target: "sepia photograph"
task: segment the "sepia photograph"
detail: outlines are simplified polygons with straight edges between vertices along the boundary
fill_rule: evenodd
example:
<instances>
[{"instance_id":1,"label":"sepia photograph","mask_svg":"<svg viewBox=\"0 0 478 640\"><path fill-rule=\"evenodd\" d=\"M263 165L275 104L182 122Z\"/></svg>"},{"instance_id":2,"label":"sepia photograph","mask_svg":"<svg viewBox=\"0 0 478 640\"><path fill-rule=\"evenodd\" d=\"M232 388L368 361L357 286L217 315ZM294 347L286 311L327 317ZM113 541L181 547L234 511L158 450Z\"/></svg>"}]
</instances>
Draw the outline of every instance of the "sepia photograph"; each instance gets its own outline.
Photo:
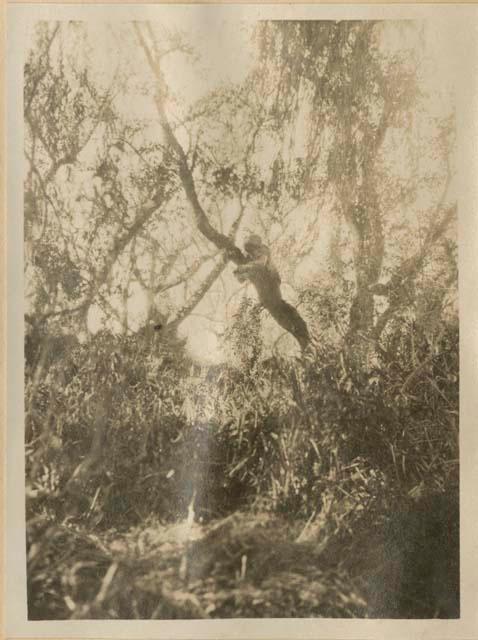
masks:
<instances>
[{"instance_id":1,"label":"sepia photograph","mask_svg":"<svg viewBox=\"0 0 478 640\"><path fill-rule=\"evenodd\" d=\"M460 482L457 107L455 74L443 22L427 19L275 19L255 14L247 20L211 7L204 20L171 11L138 19L57 19L51 10L48 19L31 20L24 34L22 170L23 216L23 378L24 428L24 490L27 616L29 621L311 618L428 620L460 618Z\"/></svg>"}]
</instances>

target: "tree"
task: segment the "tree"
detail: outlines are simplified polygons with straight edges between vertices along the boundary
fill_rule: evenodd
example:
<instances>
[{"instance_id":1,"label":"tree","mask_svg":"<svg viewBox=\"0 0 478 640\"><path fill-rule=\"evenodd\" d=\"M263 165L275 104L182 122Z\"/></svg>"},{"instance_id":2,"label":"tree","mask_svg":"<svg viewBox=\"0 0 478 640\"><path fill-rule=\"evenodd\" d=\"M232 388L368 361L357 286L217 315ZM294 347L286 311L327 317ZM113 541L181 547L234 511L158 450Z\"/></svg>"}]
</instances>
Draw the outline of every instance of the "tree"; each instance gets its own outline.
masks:
<instances>
[{"instance_id":1,"label":"tree","mask_svg":"<svg viewBox=\"0 0 478 640\"><path fill-rule=\"evenodd\" d=\"M197 230L221 252L225 261L231 261L237 265L244 265L248 259L235 244L234 237L239 226L243 210L242 206L229 235L220 232L212 225L198 197L193 171L194 167L180 143L171 124L166 108L166 103L169 91L161 67L161 52L157 45L151 26L147 23L145 27L150 40L148 44L139 25L135 23L135 32L155 79L155 101L159 118L164 134L173 156L184 191L190 204ZM306 323L295 308L284 300L273 272L266 268L262 268L259 277L252 280L260 301L279 325L294 336L303 349L307 346L310 339Z\"/></svg>"},{"instance_id":2,"label":"tree","mask_svg":"<svg viewBox=\"0 0 478 640\"><path fill-rule=\"evenodd\" d=\"M310 193L325 181L328 187L336 216L346 223L352 244L355 291L350 308L348 338L354 342L360 335L378 341L391 318L407 302L406 290L428 260L432 259L436 245L443 239L452 221L456 219L456 203L449 201L448 190L452 176L451 155L454 138L454 119L448 114L433 122L423 109L424 91L418 80L421 30L414 24L385 24L373 21L301 22L262 22L256 31L262 53L256 81L262 83L264 95L270 95L270 87L276 87L267 104L279 131L293 139L299 126L305 126L306 138L303 159L306 169L304 178ZM414 251L404 249L405 258L392 262L390 244L392 226L396 220L408 228L408 244ZM426 143L437 160L418 167L417 156L423 152L424 135L420 141L419 126L426 132ZM405 210L417 209L418 226L428 225L418 248L413 239L415 222ZM396 48L387 47L387 38L393 30L403 44ZM400 176L399 163L408 162L408 168ZM283 163L291 162L291 152L285 152ZM425 213L418 210L423 199L427 202ZM381 297L382 303L377 306L377 296Z\"/></svg>"},{"instance_id":3,"label":"tree","mask_svg":"<svg viewBox=\"0 0 478 640\"><path fill-rule=\"evenodd\" d=\"M200 307L225 307L242 292L226 265L245 265L249 258L240 248L247 233L259 234L271 250L282 281L280 288L273 273L264 268L252 284L269 317L304 347L316 331L319 314L309 302L323 289L317 247L327 245L334 259L334 287L349 305L346 338L352 344L378 344L392 321L416 298L418 281L429 267L438 272L440 260L448 255L444 243L454 241L451 227L457 211L447 192L452 178L453 116L429 116L420 80L420 32L415 26L369 22L266 22L256 26L254 44L259 58L245 78L215 88L185 107L167 80L168 57L190 56L191 46L175 33L161 34L146 23L111 31L140 45L135 56L119 60L117 73L102 75L88 44L88 27L80 24L40 25L25 70L25 101L27 173L25 184L27 279L31 284L30 320L73 331L86 327L94 309L103 324L131 332L135 327L128 310L141 293L145 301L144 319L154 324L156 314L173 331ZM153 98L157 115L138 116L123 96L144 96L144 102ZM323 217L327 214L335 226L328 239ZM391 49L387 30L396 31L398 45ZM82 53L76 61L72 53L75 48ZM425 146L428 158L419 161Z\"/></svg>"},{"instance_id":4,"label":"tree","mask_svg":"<svg viewBox=\"0 0 478 640\"><path fill-rule=\"evenodd\" d=\"M40 23L36 30L34 42L25 65L25 114L26 128L25 151L28 167L25 183L25 245L29 306L27 319L38 337L47 323L54 323L58 331L88 329L87 318L91 307L99 309L105 321L128 329L127 304L132 290L140 288L146 291L148 302L147 318L153 315L157 298L192 281L193 288L182 296L182 303L169 319L171 332L188 316L224 269L225 262L187 233L171 234L170 223L181 218L177 196L177 176L170 164L169 151L159 143L151 143L145 134L145 124L119 112L118 98L131 81L127 71L118 69L106 89L88 52L87 28L80 24ZM75 45L81 56L73 57ZM203 271L212 262L208 275Z\"/></svg>"}]
</instances>

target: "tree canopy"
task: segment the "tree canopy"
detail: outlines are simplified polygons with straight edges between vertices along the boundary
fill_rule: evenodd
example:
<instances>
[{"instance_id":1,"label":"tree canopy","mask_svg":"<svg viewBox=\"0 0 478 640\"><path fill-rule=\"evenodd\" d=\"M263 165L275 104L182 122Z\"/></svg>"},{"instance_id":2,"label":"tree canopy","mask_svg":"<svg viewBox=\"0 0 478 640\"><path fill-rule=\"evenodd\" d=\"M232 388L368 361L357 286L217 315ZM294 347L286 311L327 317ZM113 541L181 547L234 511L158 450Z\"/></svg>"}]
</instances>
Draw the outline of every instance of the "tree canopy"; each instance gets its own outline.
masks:
<instances>
[{"instance_id":1,"label":"tree canopy","mask_svg":"<svg viewBox=\"0 0 478 640\"><path fill-rule=\"evenodd\" d=\"M89 332L108 327L130 332L154 317L176 328L198 313L207 332L222 333L237 308L244 285L237 283L228 264L247 261L242 245L248 233L258 233L269 248L282 281L283 298L263 295L273 290L268 282L255 293L269 313L264 319L266 333L291 348L287 332L301 340L299 323L315 338L332 328L320 320L320 297L334 288L349 312L340 318L337 339L374 341L378 346L390 322L418 304L421 282L435 280L435 303L446 306L456 269L455 248L456 204L452 196L454 120L451 104L435 114L428 105L446 101L450 87L430 87L425 82L426 38L423 24L367 22L265 22L248 32L251 62L238 81L221 82L198 97L182 98L174 84L173 65L198 66L187 35L140 22L108 37L128 39L129 64L121 60L105 74L91 46L92 36L86 23L39 24L25 69L26 158L25 209L30 318Z\"/></svg>"}]
</instances>

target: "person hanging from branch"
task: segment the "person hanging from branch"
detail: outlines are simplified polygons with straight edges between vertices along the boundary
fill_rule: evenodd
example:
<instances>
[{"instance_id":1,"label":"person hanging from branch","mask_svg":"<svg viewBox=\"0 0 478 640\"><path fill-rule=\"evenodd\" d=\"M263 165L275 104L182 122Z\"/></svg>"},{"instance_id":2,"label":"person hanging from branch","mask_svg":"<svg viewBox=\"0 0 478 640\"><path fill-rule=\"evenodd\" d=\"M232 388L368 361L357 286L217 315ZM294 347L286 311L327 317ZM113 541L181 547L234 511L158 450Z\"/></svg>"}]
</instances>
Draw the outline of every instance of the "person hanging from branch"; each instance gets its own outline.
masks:
<instances>
[{"instance_id":1,"label":"person hanging from branch","mask_svg":"<svg viewBox=\"0 0 478 640\"><path fill-rule=\"evenodd\" d=\"M299 343L302 349L306 348L310 341L307 325L296 309L283 299L280 287L281 279L278 271L271 259L270 250L258 235L252 234L246 239L244 246L246 261L235 269L234 274L240 283L248 281L255 287L260 301L279 325L294 336Z\"/></svg>"},{"instance_id":2,"label":"person hanging from branch","mask_svg":"<svg viewBox=\"0 0 478 640\"><path fill-rule=\"evenodd\" d=\"M277 271L270 261L270 252L259 236L250 236L244 245L245 255L235 243L234 238L221 233L211 223L207 214L199 200L192 171L187 156L170 123L165 104L168 94L168 88L161 69L160 58L154 44L154 35L150 25L146 23L145 28L150 40L148 44L138 23L133 25L139 43L144 52L156 82L155 91L155 101L161 126L167 142L176 158L178 174L186 196L189 202L197 230L223 254L224 260L237 264L236 277L250 281L256 289L260 302L278 324L297 339L302 351L310 344L310 337L306 323L297 310L291 305L283 300L280 287L281 281Z\"/></svg>"},{"instance_id":3,"label":"person hanging from branch","mask_svg":"<svg viewBox=\"0 0 478 640\"><path fill-rule=\"evenodd\" d=\"M270 249L262 243L261 237L255 234L251 234L244 243L244 247L247 262L239 266L235 269L234 274L240 283L259 277L264 270L268 270L271 276L273 275L280 286L281 280L278 272L271 260Z\"/></svg>"}]
</instances>

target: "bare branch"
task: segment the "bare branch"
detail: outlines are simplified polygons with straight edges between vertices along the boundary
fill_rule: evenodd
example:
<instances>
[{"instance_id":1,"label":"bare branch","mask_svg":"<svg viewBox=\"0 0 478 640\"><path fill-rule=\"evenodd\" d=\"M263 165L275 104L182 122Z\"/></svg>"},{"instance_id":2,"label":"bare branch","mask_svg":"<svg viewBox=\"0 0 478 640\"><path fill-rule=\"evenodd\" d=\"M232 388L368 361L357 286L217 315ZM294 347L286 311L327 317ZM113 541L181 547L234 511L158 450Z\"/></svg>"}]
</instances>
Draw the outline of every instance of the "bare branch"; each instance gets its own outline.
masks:
<instances>
[{"instance_id":1,"label":"bare branch","mask_svg":"<svg viewBox=\"0 0 478 640\"><path fill-rule=\"evenodd\" d=\"M40 83L45 76L48 70L48 66L46 66L43 72L38 75L34 83L32 88L31 93L27 102L24 110L26 114L30 112L32 102L36 94L37 89ZM55 38L58 33L61 23L57 22L50 36L47 41L45 49L38 57L39 60L43 60L48 59L50 50L53 42Z\"/></svg>"},{"instance_id":2,"label":"bare branch","mask_svg":"<svg viewBox=\"0 0 478 640\"><path fill-rule=\"evenodd\" d=\"M127 246L144 226L158 209L158 203L146 203L138 215L134 223L129 227L125 233L114 241L101 269L96 272L94 279L90 284L89 289L83 301L75 306L59 310L52 310L37 316L36 323L45 321L49 318L75 314L88 308L91 304L110 274L111 270L121 254Z\"/></svg>"},{"instance_id":3,"label":"bare branch","mask_svg":"<svg viewBox=\"0 0 478 640\"><path fill-rule=\"evenodd\" d=\"M217 231L210 223L207 216L198 199L193 176L188 164L186 155L175 135L168 118L165 107L165 99L168 93L166 84L158 61L153 55L145 40L137 23L133 23L137 38L143 50L156 81L155 103L157 108L161 126L178 162L179 168L179 175L186 195L190 203L198 230L221 251L227 251L227 258L238 264L244 264L246 259L240 250L229 237Z\"/></svg>"},{"instance_id":4,"label":"bare branch","mask_svg":"<svg viewBox=\"0 0 478 640\"><path fill-rule=\"evenodd\" d=\"M167 283L161 284L154 288L154 293L161 293L173 288L183 283L188 280L196 274L206 262L217 258L218 252L213 255L208 255L203 257L199 259L188 269L187 273L182 273L178 275L175 279L171 280Z\"/></svg>"},{"instance_id":5,"label":"bare branch","mask_svg":"<svg viewBox=\"0 0 478 640\"><path fill-rule=\"evenodd\" d=\"M435 224L430 227L426 238L419 251L410 259L404 262L402 266L386 285L384 290L388 295L394 287L403 287L404 284L414 278L423 266L432 247L442 236L451 222L456 217L457 205L455 204L446 209L441 219ZM388 322L400 308L401 304L399 298L392 304L379 316L373 331L373 337L378 340ZM441 200L444 200L445 194Z\"/></svg>"},{"instance_id":6,"label":"bare branch","mask_svg":"<svg viewBox=\"0 0 478 640\"><path fill-rule=\"evenodd\" d=\"M177 327L185 320L201 301L214 283L225 268L228 262L227 258L223 254L220 260L214 267L208 276L186 304L177 312L175 319L168 323L168 326L172 326Z\"/></svg>"}]
</instances>

